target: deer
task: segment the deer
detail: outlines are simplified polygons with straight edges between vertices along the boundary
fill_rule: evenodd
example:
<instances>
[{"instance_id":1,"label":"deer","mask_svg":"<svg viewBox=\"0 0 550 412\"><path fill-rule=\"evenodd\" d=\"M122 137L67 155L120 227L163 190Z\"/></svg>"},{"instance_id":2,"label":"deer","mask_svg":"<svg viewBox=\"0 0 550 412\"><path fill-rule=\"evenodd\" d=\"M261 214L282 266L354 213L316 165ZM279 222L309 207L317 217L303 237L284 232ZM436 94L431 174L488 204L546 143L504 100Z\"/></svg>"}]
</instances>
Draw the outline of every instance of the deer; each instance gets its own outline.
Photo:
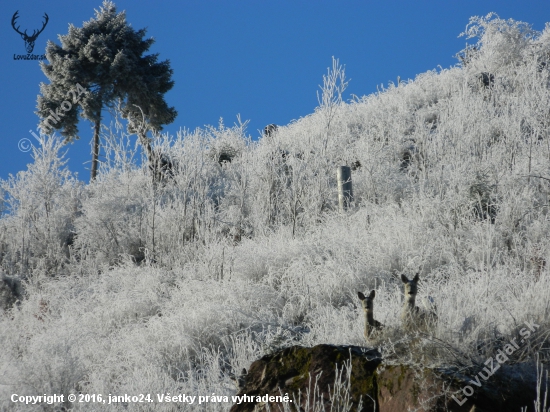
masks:
<instances>
[{"instance_id":1,"label":"deer","mask_svg":"<svg viewBox=\"0 0 550 412\"><path fill-rule=\"evenodd\" d=\"M407 331L428 331L434 328L438 319L432 299L430 297L431 308L427 310L422 309L415 305L416 298L418 290L419 273L417 273L412 280L409 280L407 276L403 274L401 275L401 279L404 284L404 291L405 297L402 308L401 317L403 329Z\"/></svg>"},{"instance_id":2,"label":"deer","mask_svg":"<svg viewBox=\"0 0 550 412\"><path fill-rule=\"evenodd\" d=\"M366 340L369 341L372 336L383 329L384 325L378 321L374 319L373 310L373 301L375 297L375 290L372 290L368 296L365 296L362 292L358 292L358 296L361 301L363 310L365 315L365 324L364 335Z\"/></svg>"},{"instance_id":3,"label":"deer","mask_svg":"<svg viewBox=\"0 0 550 412\"><path fill-rule=\"evenodd\" d=\"M45 20L41 29L37 30L33 30L33 35L29 36L26 29L23 33L19 29L20 25L16 27L16 21L18 17L18 11L16 11L13 16L11 22L12 26L17 33L20 34L25 43L25 46L27 53L32 53L35 45L35 42L39 34L43 31L47 24L49 20L48 14L44 13L44 18Z\"/></svg>"}]
</instances>

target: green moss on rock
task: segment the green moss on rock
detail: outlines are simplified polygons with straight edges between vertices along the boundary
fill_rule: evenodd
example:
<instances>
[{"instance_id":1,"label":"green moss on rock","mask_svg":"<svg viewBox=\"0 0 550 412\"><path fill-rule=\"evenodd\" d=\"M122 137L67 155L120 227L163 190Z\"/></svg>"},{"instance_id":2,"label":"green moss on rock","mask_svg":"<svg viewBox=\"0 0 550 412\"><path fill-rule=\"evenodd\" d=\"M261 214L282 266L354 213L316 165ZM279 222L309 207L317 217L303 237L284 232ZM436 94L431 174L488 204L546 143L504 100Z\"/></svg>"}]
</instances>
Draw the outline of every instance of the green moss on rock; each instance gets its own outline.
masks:
<instances>
[{"instance_id":1,"label":"green moss on rock","mask_svg":"<svg viewBox=\"0 0 550 412\"><path fill-rule=\"evenodd\" d=\"M296 346L265 356L251 365L245 384L239 395L258 396L279 396L288 392L289 397L301 403L287 403L292 411L298 411L300 407L305 409L305 395L316 381L322 396L319 400L321 409L331 410L331 401L329 393L334 390L336 369L344 374L341 378L347 379L345 364L351 365L349 380L344 382L349 390L350 411L356 411L361 400L364 411L379 411L400 412L410 409L416 409L434 412L460 412L469 411L474 404L484 409L491 405L501 412L514 412L531 402L535 395L533 390L534 386L511 377L507 380L501 380L496 374L491 381L486 382L461 406L456 403L449 394L458 392L468 381L457 379L457 375L446 369L435 370L431 368L384 364L379 353L375 350L351 346L320 345L310 348ZM245 402L232 406L231 412L266 412L267 406L261 403ZM282 405L275 403L269 405L271 410L279 410ZM302 395L299 399L298 392Z\"/></svg>"}]
</instances>

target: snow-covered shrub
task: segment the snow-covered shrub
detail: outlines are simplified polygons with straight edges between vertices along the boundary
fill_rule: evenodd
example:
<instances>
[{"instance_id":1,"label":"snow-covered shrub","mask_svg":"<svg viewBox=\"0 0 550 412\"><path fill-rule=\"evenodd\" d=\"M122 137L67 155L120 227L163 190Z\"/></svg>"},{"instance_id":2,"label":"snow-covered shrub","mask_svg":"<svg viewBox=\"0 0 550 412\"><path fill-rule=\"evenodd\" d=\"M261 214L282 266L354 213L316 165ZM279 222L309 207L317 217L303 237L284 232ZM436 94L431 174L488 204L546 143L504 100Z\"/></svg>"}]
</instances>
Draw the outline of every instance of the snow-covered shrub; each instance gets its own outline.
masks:
<instances>
[{"instance_id":1,"label":"snow-covered shrub","mask_svg":"<svg viewBox=\"0 0 550 412\"><path fill-rule=\"evenodd\" d=\"M9 180L0 182L4 196L4 212L0 221L0 240L1 248L0 263L3 269L9 274L27 277L35 270L39 270L48 275L56 275L65 263L69 254L68 246L71 244L74 231L74 222L79 213L82 185L67 169L62 151L63 143L54 137L42 136L41 147L33 147L33 156L34 162L28 165L28 170L20 172L15 176L10 175Z\"/></svg>"}]
</instances>

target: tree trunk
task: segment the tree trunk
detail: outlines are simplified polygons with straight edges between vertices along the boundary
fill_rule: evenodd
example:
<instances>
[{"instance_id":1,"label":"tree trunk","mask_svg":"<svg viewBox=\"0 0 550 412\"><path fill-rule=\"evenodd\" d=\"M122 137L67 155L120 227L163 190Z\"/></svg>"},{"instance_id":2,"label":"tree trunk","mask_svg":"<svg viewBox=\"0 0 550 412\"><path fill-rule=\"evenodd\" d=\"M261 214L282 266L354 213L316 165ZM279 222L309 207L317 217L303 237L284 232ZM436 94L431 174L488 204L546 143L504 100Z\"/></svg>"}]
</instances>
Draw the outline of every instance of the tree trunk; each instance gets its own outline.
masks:
<instances>
[{"instance_id":1,"label":"tree trunk","mask_svg":"<svg viewBox=\"0 0 550 412\"><path fill-rule=\"evenodd\" d=\"M141 145L146 152L150 170L151 170L153 178L153 183L155 183L158 177L156 173L159 173L158 167L161 166L157 163L159 163L160 159L156 159L152 150L149 140L146 135L146 133L138 132L138 137Z\"/></svg>"},{"instance_id":2,"label":"tree trunk","mask_svg":"<svg viewBox=\"0 0 550 412\"><path fill-rule=\"evenodd\" d=\"M100 141L99 136L100 132L101 116L99 116L95 122L94 129L93 145L92 152L92 156L91 177L90 182L94 181L96 177L98 168L99 145Z\"/></svg>"},{"instance_id":3,"label":"tree trunk","mask_svg":"<svg viewBox=\"0 0 550 412\"><path fill-rule=\"evenodd\" d=\"M149 163L152 165L153 157L152 149L149 141L145 133L139 132L138 131L138 136L141 144L146 152Z\"/></svg>"}]
</instances>

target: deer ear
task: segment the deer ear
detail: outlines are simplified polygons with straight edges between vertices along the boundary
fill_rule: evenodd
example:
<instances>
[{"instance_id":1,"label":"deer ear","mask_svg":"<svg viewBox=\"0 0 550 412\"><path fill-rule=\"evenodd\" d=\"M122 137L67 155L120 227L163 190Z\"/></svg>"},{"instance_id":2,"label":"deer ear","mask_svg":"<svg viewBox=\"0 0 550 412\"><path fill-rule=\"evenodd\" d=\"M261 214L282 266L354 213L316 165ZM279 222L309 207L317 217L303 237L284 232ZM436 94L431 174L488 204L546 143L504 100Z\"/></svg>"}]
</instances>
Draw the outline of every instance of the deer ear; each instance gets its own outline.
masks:
<instances>
[{"instance_id":1,"label":"deer ear","mask_svg":"<svg viewBox=\"0 0 550 412\"><path fill-rule=\"evenodd\" d=\"M372 290L369 295L369 297L370 299L374 299L375 297L375 290Z\"/></svg>"},{"instance_id":2,"label":"deer ear","mask_svg":"<svg viewBox=\"0 0 550 412\"><path fill-rule=\"evenodd\" d=\"M406 275L402 274L401 275L401 279L403 283L408 283L409 281L409 280Z\"/></svg>"},{"instance_id":3,"label":"deer ear","mask_svg":"<svg viewBox=\"0 0 550 412\"><path fill-rule=\"evenodd\" d=\"M361 292L358 292L358 296L360 300L364 300L366 299L365 295Z\"/></svg>"},{"instance_id":4,"label":"deer ear","mask_svg":"<svg viewBox=\"0 0 550 412\"><path fill-rule=\"evenodd\" d=\"M413 279L413 281L417 282L419 279L419 272L418 272Z\"/></svg>"}]
</instances>

